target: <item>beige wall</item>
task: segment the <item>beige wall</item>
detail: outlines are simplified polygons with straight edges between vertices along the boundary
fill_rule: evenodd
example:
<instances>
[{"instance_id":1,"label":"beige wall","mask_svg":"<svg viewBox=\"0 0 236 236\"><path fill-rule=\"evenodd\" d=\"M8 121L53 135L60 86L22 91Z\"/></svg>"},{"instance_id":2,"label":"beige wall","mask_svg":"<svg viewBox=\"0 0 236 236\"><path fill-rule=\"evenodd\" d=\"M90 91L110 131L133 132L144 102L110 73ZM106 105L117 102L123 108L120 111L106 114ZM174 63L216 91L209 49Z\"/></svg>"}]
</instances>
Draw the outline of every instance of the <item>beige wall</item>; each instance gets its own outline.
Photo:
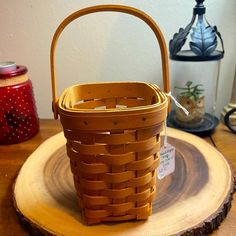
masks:
<instances>
[{"instance_id":1,"label":"beige wall","mask_svg":"<svg viewBox=\"0 0 236 236\"><path fill-rule=\"evenodd\" d=\"M161 84L161 74L159 49L152 33L144 23L139 20L127 15L112 13L91 15L73 23L63 34L59 43L57 53L57 70L59 91L72 84L100 81L130 80L145 81ZM28 67L30 77L33 83L40 118L52 117L51 108L51 96L49 60L50 43L54 32L59 23L72 12L87 6L103 3L123 4L136 7L144 11L154 18L161 28L166 39L167 43L180 26L184 26L190 21L194 2L189 0L112 0L108 1L100 0L50 0L10 0L6 1L0 0L0 61L13 60ZM229 100L232 87L236 57L236 0L207 0L205 4L207 8L207 19L213 25L217 25L224 39L226 53L221 65L219 97L217 105L218 113ZM171 64L172 83L178 74L180 78L184 72ZM206 73L210 73L208 68L203 67Z\"/></svg>"}]
</instances>

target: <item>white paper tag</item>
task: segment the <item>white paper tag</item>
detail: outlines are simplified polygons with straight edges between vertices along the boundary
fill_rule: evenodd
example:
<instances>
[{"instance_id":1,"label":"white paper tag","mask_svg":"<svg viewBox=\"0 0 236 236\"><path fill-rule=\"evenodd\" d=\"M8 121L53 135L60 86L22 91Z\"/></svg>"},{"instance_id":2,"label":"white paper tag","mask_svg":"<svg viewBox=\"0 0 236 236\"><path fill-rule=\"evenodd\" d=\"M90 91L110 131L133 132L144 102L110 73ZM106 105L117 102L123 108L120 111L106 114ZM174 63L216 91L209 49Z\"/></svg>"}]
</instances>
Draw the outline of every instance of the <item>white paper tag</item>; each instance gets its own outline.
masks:
<instances>
[{"instance_id":1,"label":"white paper tag","mask_svg":"<svg viewBox=\"0 0 236 236\"><path fill-rule=\"evenodd\" d=\"M158 178L161 179L170 174L174 172L175 168L175 147L174 147L168 143L166 145L161 147L160 154L160 164L158 170Z\"/></svg>"}]
</instances>

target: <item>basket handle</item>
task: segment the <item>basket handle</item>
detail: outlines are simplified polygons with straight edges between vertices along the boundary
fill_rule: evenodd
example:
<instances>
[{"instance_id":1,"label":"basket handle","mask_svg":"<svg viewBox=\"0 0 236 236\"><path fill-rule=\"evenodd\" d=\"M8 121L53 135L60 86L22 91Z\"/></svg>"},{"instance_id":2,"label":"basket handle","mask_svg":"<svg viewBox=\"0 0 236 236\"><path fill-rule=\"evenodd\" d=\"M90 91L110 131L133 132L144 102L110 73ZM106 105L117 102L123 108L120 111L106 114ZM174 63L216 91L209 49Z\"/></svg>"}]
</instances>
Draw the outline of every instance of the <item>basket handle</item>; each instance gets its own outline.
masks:
<instances>
[{"instance_id":1,"label":"basket handle","mask_svg":"<svg viewBox=\"0 0 236 236\"><path fill-rule=\"evenodd\" d=\"M119 5L98 5L82 9L73 13L63 20L59 26L54 34L51 45L50 56L51 81L52 85L53 105L54 118L57 119L58 117L58 101L56 85L55 70L55 50L59 37L66 26L79 17L93 13L110 11L113 12L120 12L132 15L139 18L145 22L151 28L155 35L159 43L161 53L162 65L162 74L163 78L164 90L168 94L170 90L169 75L168 56L166 44L164 38L160 29L153 19L145 13L135 8L127 6Z\"/></svg>"}]
</instances>

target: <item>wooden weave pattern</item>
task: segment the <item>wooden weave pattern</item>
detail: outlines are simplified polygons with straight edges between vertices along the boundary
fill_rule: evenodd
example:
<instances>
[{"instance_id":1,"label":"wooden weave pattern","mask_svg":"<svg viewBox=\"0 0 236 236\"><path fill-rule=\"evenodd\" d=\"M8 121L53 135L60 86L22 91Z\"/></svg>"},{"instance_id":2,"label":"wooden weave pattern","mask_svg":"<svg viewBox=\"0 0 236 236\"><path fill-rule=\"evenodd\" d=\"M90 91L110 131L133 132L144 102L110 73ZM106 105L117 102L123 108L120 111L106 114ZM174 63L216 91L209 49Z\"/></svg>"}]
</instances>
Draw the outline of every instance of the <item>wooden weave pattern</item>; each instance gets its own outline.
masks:
<instances>
[{"instance_id":1,"label":"wooden weave pattern","mask_svg":"<svg viewBox=\"0 0 236 236\"><path fill-rule=\"evenodd\" d=\"M158 88L148 84L135 82L131 83L122 82L124 83L109 83L78 85L65 90L59 102L59 111L67 143L67 153L70 158L71 168L74 177L74 181L83 217L88 224L98 223L102 221L117 221L135 219L139 220L143 219L147 219L151 212L152 207L151 203L155 195L156 189L156 170L159 164L160 134L167 111L167 98ZM108 97L109 89L113 91L112 95L119 95L119 97ZM106 122L98 122L99 117ZM113 122L108 121L113 118ZM129 129L124 127L132 127Z\"/></svg>"},{"instance_id":2,"label":"wooden weave pattern","mask_svg":"<svg viewBox=\"0 0 236 236\"><path fill-rule=\"evenodd\" d=\"M156 154L159 148L159 139L154 141L155 136L149 150L143 146L144 142L138 141L125 145L129 148L130 145L130 152L122 152L123 146L119 144L117 149L113 150L115 146L105 145L108 151L104 154L95 154L93 148L97 147L101 144L94 144L90 147L84 144L76 145L77 141L68 141L67 148L69 157L71 158L71 168L74 175L74 180L79 198L79 204L83 212L86 222L90 223L97 223L101 221L110 221L134 219L146 219L151 213L151 203L156 191L155 182L156 184L156 169L159 163L159 156ZM132 147L138 146L140 145L140 152L136 152ZM89 155L88 149L92 149L92 154ZM81 153L80 149L81 145L84 149Z\"/></svg>"}]
</instances>

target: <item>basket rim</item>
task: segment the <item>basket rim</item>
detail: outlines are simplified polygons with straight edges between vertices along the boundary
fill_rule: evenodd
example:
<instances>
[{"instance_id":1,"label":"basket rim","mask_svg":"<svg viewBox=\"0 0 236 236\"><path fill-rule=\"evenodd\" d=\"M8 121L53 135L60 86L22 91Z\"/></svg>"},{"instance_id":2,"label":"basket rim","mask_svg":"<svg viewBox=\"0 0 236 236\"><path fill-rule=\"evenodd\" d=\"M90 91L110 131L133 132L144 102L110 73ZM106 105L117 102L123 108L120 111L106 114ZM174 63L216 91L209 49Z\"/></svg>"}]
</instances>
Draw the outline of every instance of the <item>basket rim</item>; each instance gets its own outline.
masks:
<instances>
[{"instance_id":1,"label":"basket rim","mask_svg":"<svg viewBox=\"0 0 236 236\"><path fill-rule=\"evenodd\" d=\"M111 82L101 82L77 84L67 87L62 93L58 101L58 102L60 113L72 113L76 114L77 113L87 115L85 114L93 115L91 114L97 115L110 114L125 113L129 114L131 112L135 112L140 113L155 110L161 110L167 108L168 104L168 98L165 92L164 92L157 86L153 87L153 85L149 83L137 81L115 81ZM74 109L66 108L62 105L64 100L65 100L66 95L68 95L68 90L72 88L77 86L90 85L98 85L98 84L102 85L103 84L141 84L150 88L154 93L155 94L161 94L164 100L157 103L143 106L139 106L122 108L116 109L118 108L98 109L100 110L93 109L87 108L89 109Z\"/></svg>"}]
</instances>

